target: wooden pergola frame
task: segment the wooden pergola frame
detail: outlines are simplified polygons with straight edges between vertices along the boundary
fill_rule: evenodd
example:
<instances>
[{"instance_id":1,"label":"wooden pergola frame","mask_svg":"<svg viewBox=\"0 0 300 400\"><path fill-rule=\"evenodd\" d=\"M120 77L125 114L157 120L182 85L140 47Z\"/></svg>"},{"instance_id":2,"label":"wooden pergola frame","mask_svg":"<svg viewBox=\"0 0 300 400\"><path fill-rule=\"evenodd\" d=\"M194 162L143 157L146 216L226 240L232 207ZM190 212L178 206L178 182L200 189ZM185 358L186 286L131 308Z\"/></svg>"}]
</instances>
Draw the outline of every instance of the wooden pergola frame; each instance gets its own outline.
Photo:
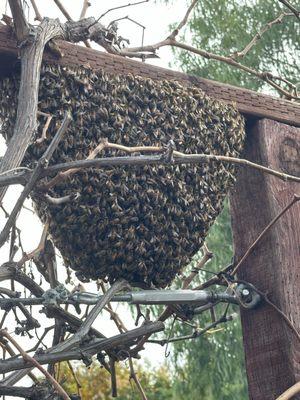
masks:
<instances>
[{"instance_id":1,"label":"wooden pergola frame","mask_svg":"<svg viewBox=\"0 0 300 400\"><path fill-rule=\"evenodd\" d=\"M59 59L46 51L44 58L47 62L70 66L86 66L96 70L104 70L111 73L122 74L132 73L158 80L176 80L184 84L198 86L209 95L225 102L234 102L247 121L247 140L244 157L250 160L300 177L300 104L236 87L135 61L60 41L57 42L64 56ZM266 303L255 311L242 311L242 323L249 391L249 399L254 400L274 400L285 390L300 379L300 343L282 319ZM239 278L252 283L269 295L273 302L289 316L296 328L300 331L300 293L299 286L300 236L300 205L298 201L276 224L244 264L239 272ZM272 176L267 176L261 172L244 168L239 170L236 184L230 195L233 234L236 258L239 258L263 229L291 199L295 193L300 194L300 189L297 183L284 182ZM9 74L18 64L18 50L12 29L0 25L0 77Z\"/></svg>"}]
</instances>

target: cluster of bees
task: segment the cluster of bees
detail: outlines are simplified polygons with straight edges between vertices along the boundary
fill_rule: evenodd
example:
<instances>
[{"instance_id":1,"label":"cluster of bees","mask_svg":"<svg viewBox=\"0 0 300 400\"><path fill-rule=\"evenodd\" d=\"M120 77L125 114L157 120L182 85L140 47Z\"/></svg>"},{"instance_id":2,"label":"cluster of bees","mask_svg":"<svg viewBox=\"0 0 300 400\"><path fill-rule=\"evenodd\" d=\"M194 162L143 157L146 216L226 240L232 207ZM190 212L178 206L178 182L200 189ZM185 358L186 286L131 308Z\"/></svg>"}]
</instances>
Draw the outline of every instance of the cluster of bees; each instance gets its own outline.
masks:
<instances>
[{"instance_id":1,"label":"cluster of bees","mask_svg":"<svg viewBox=\"0 0 300 400\"><path fill-rule=\"evenodd\" d=\"M200 248L209 229L222 208L224 199L229 188L233 184L235 169L233 165L214 162L205 164L113 167L100 169L81 170L50 190L50 196L59 197L79 192L80 198L62 205L51 205L45 202L37 192L33 195L40 218L50 220L50 232L67 265L76 271L80 279L106 279L112 281L122 277L132 283L147 287L166 287ZM196 87L186 87L175 81L158 81L130 75L118 76L82 68L74 69L59 66L43 65L41 73L38 110L54 116L48 130L47 139L40 143L33 141L26 155L23 165L32 166L46 149L61 123L65 110L69 110L73 118L71 126L53 156L51 164L83 159L105 138L110 142L131 146L165 146L170 140L174 141L177 150L187 153L217 154L238 157L242 150L245 132L243 118L232 105L225 104L209 97ZM0 115L3 133L7 139L11 137L16 110L19 76L14 76L0 81ZM125 154L120 151L105 149L99 157L108 157ZM40 138L45 119L42 115L39 119L39 127L35 139Z\"/></svg>"}]
</instances>

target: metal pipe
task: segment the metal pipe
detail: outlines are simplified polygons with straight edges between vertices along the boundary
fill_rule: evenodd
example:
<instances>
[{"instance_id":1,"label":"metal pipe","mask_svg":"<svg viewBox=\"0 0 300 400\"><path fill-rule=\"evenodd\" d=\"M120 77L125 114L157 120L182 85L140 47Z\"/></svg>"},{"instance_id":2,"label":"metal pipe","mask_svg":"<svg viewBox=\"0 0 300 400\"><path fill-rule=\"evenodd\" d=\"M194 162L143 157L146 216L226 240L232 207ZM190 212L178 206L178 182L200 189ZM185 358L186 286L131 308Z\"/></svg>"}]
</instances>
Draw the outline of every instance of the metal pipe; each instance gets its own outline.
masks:
<instances>
[{"instance_id":1,"label":"metal pipe","mask_svg":"<svg viewBox=\"0 0 300 400\"><path fill-rule=\"evenodd\" d=\"M212 303L221 302L239 304L238 300L234 296L227 293L218 293L202 290L195 291L193 290L143 290L114 296L111 300L113 302L126 302L132 304L157 305L194 304L205 306ZM35 297L25 298L0 298L0 307L3 308L19 304L28 305L70 304L79 304L94 305L104 296L86 292L77 292L65 298L53 297L48 296L33 298Z\"/></svg>"}]
</instances>

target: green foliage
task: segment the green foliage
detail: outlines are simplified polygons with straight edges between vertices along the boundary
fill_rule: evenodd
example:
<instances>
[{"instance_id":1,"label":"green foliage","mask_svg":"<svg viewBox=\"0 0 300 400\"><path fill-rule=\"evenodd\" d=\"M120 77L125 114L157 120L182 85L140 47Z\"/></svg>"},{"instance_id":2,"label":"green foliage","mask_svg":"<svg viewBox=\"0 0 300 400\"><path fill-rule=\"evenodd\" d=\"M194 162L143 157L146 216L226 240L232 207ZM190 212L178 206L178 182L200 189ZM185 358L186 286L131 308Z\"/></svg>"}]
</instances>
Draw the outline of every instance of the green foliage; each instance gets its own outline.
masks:
<instances>
[{"instance_id":1,"label":"green foliage","mask_svg":"<svg viewBox=\"0 0 300 400\"><path fill-rule=\"evenodd\" d=\"M111 399L111 383L109 373L95 362L88 369L82 364L77 363L73 367L77 380L81 386L80 392L82 400L106 400ZM143 388L147 394L148 400L171 400L173 390L171 377L166 367L164 366L154 369L149 366L142 368L139 366L135 366L135 370ZM140 400L141 397L133 381L129 382L129 367L122 363L117 365L117 376L118 400ZM70 394L74 394L78 392L78 387L71 371L67 363L60 363L60 380L65 390Z\"/></svg>"},{"instance_id":2,"label":"green foliage","mask_svg":"<svg viewBox=\"0 0 300 400\"><path fill-rule=\"evenodd\" d=\"M279 16L281 12L290 11L275 0L203 0L198 2L194 12L190 19L184 40L190 42L196 47L220 55L227 56L242 50L265 25ZM268 71L286 78L295 83L299 77L299 44L300 26L299 22L294 16L285 18L281 24L276 24L267 32L241 61L241 62L249 67L263 71ZM244 86L253 90L259 90L266 86L264 82L244 72L218 61L208 60L194 54L175 49L179 65L186 71L207 78L239 86Z\"/></svg>"}]
</instances>

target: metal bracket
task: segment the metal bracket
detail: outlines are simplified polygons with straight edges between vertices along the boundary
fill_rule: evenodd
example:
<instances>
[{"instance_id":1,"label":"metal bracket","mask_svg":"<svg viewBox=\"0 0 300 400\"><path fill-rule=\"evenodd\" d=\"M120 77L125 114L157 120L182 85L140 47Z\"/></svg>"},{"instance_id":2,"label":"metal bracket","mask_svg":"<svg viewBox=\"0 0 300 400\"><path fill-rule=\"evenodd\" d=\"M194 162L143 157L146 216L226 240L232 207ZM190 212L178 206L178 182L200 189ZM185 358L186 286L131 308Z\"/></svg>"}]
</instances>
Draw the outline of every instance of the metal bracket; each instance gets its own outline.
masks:
<instances>
[{"instance_id":1,"label":"metal bracket","mask_svg":"<svg viewBox=\"0 0 300 400\"><path fill-rule=\"evenodd\" d=\"M249 309L253 309L257 307L257 306L261 301L261 297L257 291L255 289L254 285L253 285L249 283L241 283L237 285L236 292L237 298L239 302L240 305L244 308Z\"/></svg>"},{"instance_id":2,"label":"metal bracket","mask_svg":"<svg viewBox=\"0 0 300 400\"><path fill-rule=\"evenodd\" d=\"M67 300L69 296L69 293L62 283L55 288L51 289L50 289L44 292L43 296L43 305L48 306L56 306L63 301Z\"/></svg>"}]
</instances>

